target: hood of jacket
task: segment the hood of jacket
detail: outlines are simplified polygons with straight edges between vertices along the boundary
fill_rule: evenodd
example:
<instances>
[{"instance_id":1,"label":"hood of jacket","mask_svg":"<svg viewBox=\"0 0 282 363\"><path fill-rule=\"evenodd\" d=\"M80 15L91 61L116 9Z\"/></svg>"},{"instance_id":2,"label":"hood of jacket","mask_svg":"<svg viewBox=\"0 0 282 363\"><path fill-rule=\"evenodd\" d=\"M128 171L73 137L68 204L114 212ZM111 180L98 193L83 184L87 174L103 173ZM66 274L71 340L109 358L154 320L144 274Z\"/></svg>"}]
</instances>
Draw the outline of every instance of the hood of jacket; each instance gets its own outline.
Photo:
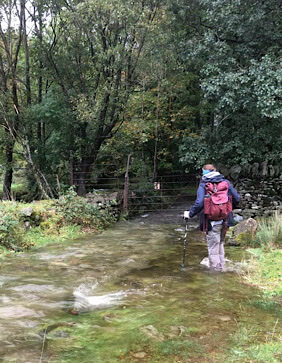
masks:
<instances>
[{"instance_id":1,"label":"hood of jacket","mask_svg":"<svg viewBox=\"0 0 282 363\"><path fill-rule=\"evenodd\" d=\"M225 180L224 176L218 172L214 171L212 172L211 172L202 177L202 182L206 183L209 182L213 183L217 183L221 181Z\"/></svg>"}]
</instances>

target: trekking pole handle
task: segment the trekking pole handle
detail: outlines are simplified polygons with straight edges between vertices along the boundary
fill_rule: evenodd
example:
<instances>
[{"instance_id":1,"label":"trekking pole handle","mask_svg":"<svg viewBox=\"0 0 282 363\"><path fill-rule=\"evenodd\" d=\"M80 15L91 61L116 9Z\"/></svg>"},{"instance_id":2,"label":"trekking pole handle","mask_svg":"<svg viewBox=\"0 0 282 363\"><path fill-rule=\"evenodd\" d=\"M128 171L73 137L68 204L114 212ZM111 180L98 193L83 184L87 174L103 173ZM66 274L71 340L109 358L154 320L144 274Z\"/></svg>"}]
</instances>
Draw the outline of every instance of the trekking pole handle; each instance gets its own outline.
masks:
<instances>
[{"instance_id":1,"label":"trekking pole handle","mask_svg":"<svg viewBox=\"0 0 282 363\"><path fill-rule=\"evenodd\" d=\"M184 211L184 213L183 217L185 220L186 221L190 218L189 215L189 211Z\"/></svg>"}]
</instances>

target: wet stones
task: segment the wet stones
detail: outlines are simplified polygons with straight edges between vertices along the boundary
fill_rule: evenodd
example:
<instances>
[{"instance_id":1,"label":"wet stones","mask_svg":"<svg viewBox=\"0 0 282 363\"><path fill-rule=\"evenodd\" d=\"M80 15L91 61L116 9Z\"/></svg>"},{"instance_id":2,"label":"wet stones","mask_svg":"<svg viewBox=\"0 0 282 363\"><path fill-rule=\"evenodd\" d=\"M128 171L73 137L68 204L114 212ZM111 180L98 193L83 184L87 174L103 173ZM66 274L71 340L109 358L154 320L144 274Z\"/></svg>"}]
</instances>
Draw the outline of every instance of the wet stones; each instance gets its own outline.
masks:
<instances>
[{"instance_id":1,"label":"wet stones","mask_svg":"<svg viewBox=\"0 0 282 363\"><path fill-rule=\"evenodd\" d=\"M21 211L20 212L23 217L31 217L34 212L33 208L29 207L21 209Z\"/></svg>"}]
</instances>

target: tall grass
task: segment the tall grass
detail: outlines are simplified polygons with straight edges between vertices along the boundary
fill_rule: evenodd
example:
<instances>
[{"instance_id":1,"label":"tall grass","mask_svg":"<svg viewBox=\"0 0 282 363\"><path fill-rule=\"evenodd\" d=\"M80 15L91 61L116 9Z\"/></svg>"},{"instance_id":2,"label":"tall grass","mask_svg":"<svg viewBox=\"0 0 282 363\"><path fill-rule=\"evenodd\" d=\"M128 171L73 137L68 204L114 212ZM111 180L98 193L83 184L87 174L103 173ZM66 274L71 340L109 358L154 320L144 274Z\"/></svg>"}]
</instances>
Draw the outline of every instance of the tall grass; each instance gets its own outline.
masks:
<instances>
[{"instance_id":1,"label":"tall grass","mask_svg":"<svg viewBox=\"0 0 282 363\"><path fill-rule=\"evenodd\" d=\"M252 254L252 257L249 261L250 268L248 272L247 271L243 278L253 285L258 286L262 289L264 297L281 297L282 295L281 273L282 257L282 214L277 212L272 217L265 219L258 220L258 229L255 238L252 242L252 246L257 248L249 249Z\"/></svg>"},{"instance_id":2,"label":"tall grass","mask_svg":"<svg viewBox=\"0 0 282 363\"><path fill-rule=\"evenodd\" d=\"M282 248L282 214L277 211L273 216L266 219L262 219L258 220L258 230L254 239L253 244L254 247L265 247L270 248L275 247Z\"/></svg>"}]
</instances>

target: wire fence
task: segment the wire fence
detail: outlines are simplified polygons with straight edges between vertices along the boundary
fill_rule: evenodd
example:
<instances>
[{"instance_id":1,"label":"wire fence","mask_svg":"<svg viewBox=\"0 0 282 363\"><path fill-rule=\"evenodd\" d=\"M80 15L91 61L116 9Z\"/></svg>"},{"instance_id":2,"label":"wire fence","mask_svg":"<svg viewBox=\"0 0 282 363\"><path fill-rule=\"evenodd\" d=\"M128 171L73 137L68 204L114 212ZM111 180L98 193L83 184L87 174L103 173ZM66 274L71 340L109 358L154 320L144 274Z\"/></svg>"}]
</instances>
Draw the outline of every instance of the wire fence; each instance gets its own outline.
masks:
<instances>
[{"instance_id":1,"label":"wire fence","mask_svg":"<svg viewBox=\"0 0 282 363\"><path fill-rule=\"evenodd\" d=\"M130 213L136 214L162 210L172 206L177 210L182 211L183 207L183 202L189 199L194 198L198 184L198 180L194 174L188 174L181 172L174 172L173 174L161 175L153 179L153 176L143 176L139 177L127 175L123 175L118 177L110 176L104 176L93 179L84 179L85 184L90 192L92 190L110 193L115 192L119 195L119 199L123 202L123 209L127 210ZM79 185L80 179L73 178L74 185Z\"/></svg>"},{"instance_id":2,"label":"wire fence","mask_svg":"<svg viewBox=\"0 0 282 363\"><path fill-rule=\"evenodd\" d=\"M143 173L138 170L138 175L136 175L136 168L131 171L130 158L126 161L114 160L112 156L104 156L104 160L97 160L95 164L84 165L85 171L73 164L63 170L61 175L59 169L54 174L46 176L55 193L58 194L69 185L75 186L78 190L82 182L86 192L101 191L101 193L115 193L124 210L130 213L144 213L163 210L173 205L176 210L179 205L179 210L183 210L183 202L189 198L194 198L199 181L195 175L184 173L183 170L176 170L170 173L163 173L159 175L150 175L145 169ZM15 172L21 174L25 174L26 168L15 168Z\"/></svg>"}]
</instances>

